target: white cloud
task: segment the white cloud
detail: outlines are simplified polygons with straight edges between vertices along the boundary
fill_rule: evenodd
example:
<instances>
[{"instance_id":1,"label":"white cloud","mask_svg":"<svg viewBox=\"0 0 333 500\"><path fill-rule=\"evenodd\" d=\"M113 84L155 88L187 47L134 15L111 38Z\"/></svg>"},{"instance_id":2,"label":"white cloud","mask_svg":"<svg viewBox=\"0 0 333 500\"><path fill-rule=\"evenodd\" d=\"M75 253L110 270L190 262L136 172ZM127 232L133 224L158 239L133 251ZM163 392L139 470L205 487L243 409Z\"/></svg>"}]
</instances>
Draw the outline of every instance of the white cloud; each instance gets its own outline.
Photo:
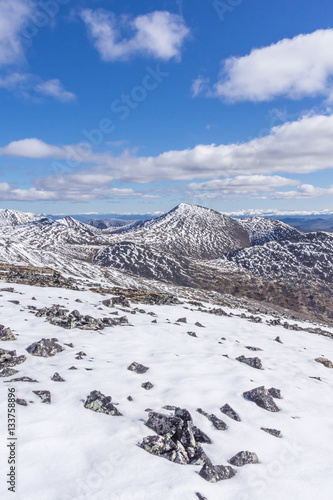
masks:
<instances>
[{"instance_id":1,"label":"white cloud","mask_svg":"<svg viewBox=\"0 0 333 500\"><path fill-rule=\"evenodd\" d=\"M298 185L299 181L275 175L276 176L254 175L240 175L235 177L223 179L216 179L200 183L191 183L185 188L195 191L218 191L221 193L231 194L236 193L238 194L262 191L270 191L274 189L286 186Z\"/></svg>"},{"instance_id":2,"label":"white cloud","mask_svg":"<svg viewBox=\"0 0 333 500\"><path fill-rule=\"evenodd\" d=\"M208 90L209 80L210 79L199 74L199 77L193 81L191 88L191 92L193 97L196 97L204 92Z\"/></svg>"},{"instance_id":3,"label":"white cloud","mask_svg":"<svg viewBox=\"0 0 333 500\"><path fill-rule=\"evenodd\" d=\"M293 191L281 192L276 192L273 199L309 199L318 197L322 196L333 195L333 185L328 188L324 188L316 187L312 185L308 184L303 184L298 186L297 190Z\"/></svg>"},{"instance_id":4,"label":"white cloud","mask_svg":"<svg viewBox=\"0 0 333 500\"><path fill-rule=\"evenodd\" d=\"M90 9L86 9L81 12L81 17L85 23L89 33L94 40L94 44L102 59L106 61L124 60L134 55L139 54L165 60L173 58L179 59L181 54L181 49L185 38L189 35L190 31L186 26L183 19L180 15L175 14L165 11L157 11L131 19L126 16L122 16L118 17L112 12L100 9L94 11ZM129 37L126 36L130 33Z\"/></svg>"},{"instance_id":5,"label":"white cloud","mask_svg":"<svg viewBox=\"0 0 333 500\"><path fill-rule=\"evenodd\" d=\"M51 158L60 159L66 157L66 153L63 149L56 146L51 146L36 138L30 138L28 139L24 139L12 142L6 146L0 149L0 155L3 155L17 157L34 158L38 159L45 158Z\"/></svg>"},{"instance_id":6,"label":"white cloud","mask_svg":"<svg viewBox=\"0 0 333 500\"><path fill-rule=\"evenodd\" d=\"M71 92L65 90L62 84L59 79L54 79L39 83L35 88L35 91L39 93L44 95L53 97L58 100L62 102L69 102L75 100L76 98L75 94Z\"/></svg>"},{"instance_id":7,"label":"white cloud","mask_svg":"<svg viewBox=\"0 0 333 500\"><path fill-rule=\"evenodd\" d=\"M333 29L322 29L309 34L301 34L291 39L285 39L266 47L253 49L250 54L242 57L229 57L223 64L219 80L207 95L217 96L230 101L269 101L279 96L283 96L293 99L298 99L310 96L324 96L330 98L332 95L333 58Z\"/></svg>"},{"instance_id":8,"label":"white cloud","mask_svg":"<svg viewBox=\"0 0 333 500\"><path fill-rule=\"evenodd\" d=\"M31 0L0 0L0 66L10 65L22 61L24 58L24 51L21 39L20 38L20 34L25 24L32 16L37 5Z\"/></svg>"}]
</instances>

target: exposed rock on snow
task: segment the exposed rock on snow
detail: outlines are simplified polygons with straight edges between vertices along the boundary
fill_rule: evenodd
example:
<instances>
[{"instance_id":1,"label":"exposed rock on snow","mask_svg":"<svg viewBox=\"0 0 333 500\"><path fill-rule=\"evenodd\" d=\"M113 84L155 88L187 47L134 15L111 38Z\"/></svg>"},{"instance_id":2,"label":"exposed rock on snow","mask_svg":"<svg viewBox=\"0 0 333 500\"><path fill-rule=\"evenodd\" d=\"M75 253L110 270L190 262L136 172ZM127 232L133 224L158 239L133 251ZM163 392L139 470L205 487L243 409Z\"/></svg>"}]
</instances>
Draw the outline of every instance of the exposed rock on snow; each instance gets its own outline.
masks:
<instances>
[{"instance_id":1,"label":"exposed rock on snow","mask_svg":"<svg viewBox=\"0 0 333 500\"><path fill-rule=\"evenodd\" d=\"M114 297L110 299L103 300L102 303L104 305L107 307L113 307L116 305L120 305L124 307L130 307L130 303L128 299L123 295L119 295L121 296Z\"/></svg>"},{"instance_id":2,"label":"exposed rock on snow","mask_svg":"<svg viewBox=\"0 0 333 500\"><path fill-rule=\"evenodd\" d=\"M0 372L0 377L8 377L13 375L19 372L18 371L18 370L13 369L9 368L3 368Z\"/></svg>"},{"instance_id":3,"label":"exposed rock on snow","mask_svg":"<svg viewBox=\"0 0 333 500\"><path fill-rule=\"evenodd\" d=\"M22 406L26 406L28 405L26 400L25 399L17 398L16 401L17 404Z\"/></svg>"},{"instance_id":4,"label":"exposed rock on snow","mask_svg":"<svg viewBox=\"0 0 333 500\"><path fill-rule=\"evenodd\" d=\"M139 363L135 362L134 362L130 365L129 365L127 369L131 371L133 371L139 374L142 374L148 371L149 369L149 367L145 367L145 366Z\"/></svg>"},{"instance_id":5,"label":"exposed rock on snow","mask_svg":"<svg viewBox=\"0 0 333 500\"><path fill-rule=\"evenodd\" d=\"M260 386L249 391L243 393L244 398L249 400L253 402L258 406L267 410L271 412L276 412L280 411L267 389L264 388L264 386Z\"/></svg>"},{"instance_id":6,"label":"exposed rock on snow","mask_svg":"<svg viewBox=\"0 0 333 500\"><path fill-rule=\"evenodd\" d=\"M235 411L229 404L226 404L220 408L220 411L232 419L239 422L241 420L239 416Z\"/></svg>"},{"instance_id":7,"label":"exposed rock on snow","mask_svg":"<svg viewBox=\"0 0 333 500\"><path fill-rule=\"evenodd\" d=\"M278 399L282 399L281 390L280 390L276 388L272 387L273 388L268 389L269 394L274 398Z\"/></svg>"},{"instance_id":8,"label":"exposed rock on snow","mask_svg":"<svg viewBox=\"0 0 333 500\"><path fill-rule=\"evenodd\" d=\"M55 372L51 379L53 381L60 382L64 382L65 380L60 376L58 372Z\"/></svg>"},{"instance_id":9,"label":"exposed rock on snow","mask_svg":"<svg viewBox=\"0 0 333 500\"><path fill-rule=\"evenodd\" d=\"M319 357L315 359L315 361L322 364L326 367L329 368L333 368L333 363L328 359L323 357Z\"/></svg>"},{"instance_id":10,"label":"exposed rock on snow","mask_svg":"<svg viewBox=\"0 0 333 500\"><path fill-rule=\"evenodd\" d=\"M37 391L33 391L41 400L42 403L50 404L51 402L51 396L50 391L46 390L39 390Z\"/></svg>"},{"instance_id":11,"label":"exposed rock on snow","mask_svg":"<svg viewBox=\"0 0 333 500\"><path fill-rule=\"evenodd\" d=\"M44 338L39 341L32 344L26 349L30 354L34 356L47 357L53 356L60 352L61 352L65 349L57 343L58 339L56 338L46 339Z\"/></svg>"},{"instance_id":12,"label":"exposed rock on snow","mask_svg":"<svg viewBox=\"0 0 333 500\"><path fill-rule=\"evenodd\" d=\"M255 464L259 462L258 457L254 452L245 451L241 451L231 458L231 459L227 461L232 465L240 467L247 464Z\"/></svg>"},{"instance_id":13,"label":"exposed rock on snow","mask_svg":"<svg viewBox=\"0 0 333 500\"><path fill-rule=\"evenodd\" d=\"M154 386L151 382L147 381L149 382L146 382L142 384L141 383L141 387L145 389L146 390L151 390Z\"/></svg>"},{"instance_id":14,"label":"exposed rock on snow","mask_svg":"<svg viewBox=\"0 0 333 500\"><path fill-rule=\"evenodd\" d=\"M229 479L235 476L236 472L233 468L229 466L217 465L213 465L205 464L200 471L199 475L206 480L212 483L215 483L219 481Z\"/></svg>"},{"instance_id":15,"label":"exposed rock on snow","mask_svg":"<svg viewBox=\"0 0 333 500\"><path fill-rule=\"evenodd\" d=\"M4 325L0 325L0 341L12 341L16 340L16 338L10 328L5 328L5 326Z\"/></svg>"},{"instance_id":16,"label":"exposed rock on snow","mask_svg":"<svg viewBox=\"0 0 333 500\"><path fill-rule=\"evenodd\" d=\"M94 389L88 396L84 404L84 407L92 410L96 412L102 413L114 416L120 416L122 415L115 406L111 402L111 396L106 396L100 392Z\"/></svg>"},{"instance_id":17,"label":"exposed rock on snow","mask_svg":"<svg viewBox=\"0 0 333 500\"><path fill-rule=\"evenodd\" d=\"M262 430L276 437L280 437L281 433L281 431L280 430L267 428L261 427Z\"/></svg>"},{"instance_id":18,"label":"exposed rock on snow","mask_svg":"<svg viewBox=\"0 0 333 500\"><path fill-rule=\"evenodd\" d=\"M22 355L20 356L16 356L16 351L10 351L2 349L0 349L0 369L11 367L15 366L22 363L26 360L26 356Z\"/></svg>"},{"instance_id":19,"label":"exposed rock on snow","mask_svg":"<svg viewBox=\"0 0 333 500\"><path fill-rule=\"evenodd\" d=\"M202 408L198 408L197 411L201 414L208 418L207 419L211 421L214 426L217 430L226 430L227 428L227 424L225 424L225 422L220 419L213 414L209 414L201 409Z\"/></svg>"},{"instance_id":20,"label":"exposed rock on snow","mask_svg":"<svg viewBox=\"0 0 333 500\"><path fill-rule=\"evenodd\" d=\"M262 369L262 365L261 360L257 357L251 358L247 358L242 355L238 357L235 359L246 364L254 368L258 369Z\"/></svg>"}]
</instances>

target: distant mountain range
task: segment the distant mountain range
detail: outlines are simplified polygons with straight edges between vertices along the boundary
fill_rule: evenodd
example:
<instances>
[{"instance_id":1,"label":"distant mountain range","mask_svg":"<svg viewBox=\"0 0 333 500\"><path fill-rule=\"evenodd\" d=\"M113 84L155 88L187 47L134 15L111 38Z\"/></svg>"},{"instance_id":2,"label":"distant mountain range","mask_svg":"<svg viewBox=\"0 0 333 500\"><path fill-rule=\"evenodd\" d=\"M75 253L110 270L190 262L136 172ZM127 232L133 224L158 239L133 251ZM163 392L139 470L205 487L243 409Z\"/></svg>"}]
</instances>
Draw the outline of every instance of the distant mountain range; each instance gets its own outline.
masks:
<instances>
[{"instance_id":1,"label":"distant mountain range","mask_svg":"<svg viewBox=\"0 0 333 500\"><path fill-rule=\"evenodd\" d=\"M189 287L231 294L290 309L301 314L309 314L325 321L333 321L333 235L328 232L313 232L306 234L281 221L262 217L236 218L196 205L181 204L159 217L120 224L116 218L91 220L89 224L68 216L55 220L49 217L36 217L11 210L0 210L0 263L52 268L66 275L84 278L95 282L108 284L163 289L168 285Z\"/></svg>"}]
</instances>

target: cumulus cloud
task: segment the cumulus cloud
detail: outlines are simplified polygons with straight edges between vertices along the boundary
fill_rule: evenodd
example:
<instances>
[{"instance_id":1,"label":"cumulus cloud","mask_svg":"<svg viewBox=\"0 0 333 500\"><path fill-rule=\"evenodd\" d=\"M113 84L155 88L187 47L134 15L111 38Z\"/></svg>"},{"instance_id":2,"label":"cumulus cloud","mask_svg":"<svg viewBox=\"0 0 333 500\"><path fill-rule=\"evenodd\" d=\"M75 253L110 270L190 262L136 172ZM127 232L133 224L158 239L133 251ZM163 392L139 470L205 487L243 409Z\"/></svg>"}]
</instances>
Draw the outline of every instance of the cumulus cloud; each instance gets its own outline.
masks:
<instances>
[{"instance_id":1,"label":"cumulus cloud","mask_svg":"<svg viewBox=\"0 0 333 500\"><path fill-rule=\"evenodd\" d=\"M195 191L217 191L228 194L238 194L261 191L270 191L277 188L288 186L298 185L299 181L275 175L276 176L254 175L241 175L223 179L216 179L200 183L191 183L185 187L188 189Z\"/></svg>"},{"instance_id":2,"label":"cumulus cloud","mask_svg":"<svg viewBox=\"0 0 333 500\"><path fill-rule=\"evenodd\" d=\"M59 79L53 79L43 82L39 83L35 88L36 92L48 96L50 96L62 102L69 102L75 100L76 98L75 94L71 92L65 90L62 84Z\"/></svg>"},{"instance_id":3,"label":"cumulus cloud","mask_svg":"<svg viewBox=\"0 0 333 500\"><path fill-rule=\"evenodd\" d=\"M276 192L273 199L309 199L318 197L322 196L333 195L333 184L328 188L315 187L315 186L308 184L303 184L299 186L298 185L297 190L292 191L280 192Z\"/></svg>"},{"instance_id":4,"label":"cumulus cloud","mask_svg":"<svg viewBox=\"0 0 333 500\"><path fill-rule=\"evenodd\" d=\"M290 39L285 39L266 47L253 49L248 55L240 57L230 57L224 61L219 80L206 95L217 96L230 101L269 101L277 97L281 96L293 99L298 99L306 97L321 96L332 98L333 55L333 29L321 29L309 34L301 34ZM196 84L193 89L205 90L205 86Z\"/></svg>"},{"instance_id":5,"label":"cumulus cloud","mask_svg":"<svg viewBox=\"0 0 333 500\"><path fill-rule=\"evenodd\" d=\"M179 15L171 13L167 11L157 11L147 14L138 16L133 19L126 16L117 16L112 12L101 9L94 10L86 9L81 12L81 17L85 24L97 50L103 60L107 61L124 60L134 55L138 54L164 60L168 60L172 58L179 59L184 40L189 35L190 31L185 24L184 19Z\"/></svg>"}]
</instances>

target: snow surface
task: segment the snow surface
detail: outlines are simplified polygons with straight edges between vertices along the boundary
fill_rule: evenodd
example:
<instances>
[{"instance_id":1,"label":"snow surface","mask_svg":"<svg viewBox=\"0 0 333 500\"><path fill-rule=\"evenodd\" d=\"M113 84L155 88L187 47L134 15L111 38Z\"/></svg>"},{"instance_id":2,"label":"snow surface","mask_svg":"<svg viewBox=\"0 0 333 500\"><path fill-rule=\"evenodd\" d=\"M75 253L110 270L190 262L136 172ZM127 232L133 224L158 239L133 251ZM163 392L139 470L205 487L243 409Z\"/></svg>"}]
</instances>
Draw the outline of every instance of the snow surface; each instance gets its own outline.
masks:
<instances>
[{"instance_id":1,"label":"snow surface","mask_svg":"<svg viewBox=\"0 0 333 500\"><path fill-rule=\"evenodd\" d=\"M40 307L58 304L97 317L108 317L114 310L100 304L106 297L87 291L34 287L14 284L16 293L1 291L1 323L12 329L17 337L17 341L1 342L1 348L27 355L27 361L15 367L20 372L12 377L28 376L37 379L38 383L0 381L2 395L0 404L2 444L0 448L0 494L3 499L31 500L196 500L195 491L212 500L307 500L332 498L333 371L314 361L319 355L333 359L333 340L317 335L268 326L263 315L263 324L256 324L239 317L217 316L198 311L188 303L176 306L137 306L157 314L157 323L147 314L126 314L131 325L104 329L100 331L66 330L48 323L28 312L27 305ZM214 463L227 465L227 460L241 450L256 451L260 463L239 468L234 478L214 484L208 483L198 475L200 466L179 465L149 454L138 446L143 437L154 433L144 425L148 415L147 408L166 413L161 407L168 404L188 408L195 422L212 440L214 444L202 446ZM7 456L6 439L7 387L16 387L17 397L28 400L28 407L17 405L18 471L16 495L6 490ZM260 385L281 389L283 400L275 400L281 411L277 413L270 413L243 398L242 393ZM115 417L94 412L83 407L84 402L92 389L111 396L123 416ZM50 358L33 357L25 351L28 345L43 338L56 337L65 350ZM227 431L219 431L202 415L195 411L199 407L227 422ZM241 354L247 357L259 356L265 369L256 370L234 359ZM218 410L227 402L241 416L242 422L235 422ZM141 376L126 369L134 360L150 368ZM50 390L52 399L50 405L42 403L32 390ZM262 431L260 426L282 430L282 438L276 438ZM140 385L148 380L154 384L153 390L146 391ZM50 378L57 371L66 382L53 382ZM81 350L88 355L81 360L76 360L75 356ZM188 324L175 324L177 319L185 316ZM259 347L263 351L251 352L245 346ZM224 308L227 313L239 314L243 311ZM187 331L195 331L198 339L187 335ZM20 300L20 305L12 304L9 300ZM284 344L273 341L279 335ZM206 328L195 327L197 320ZM8 283L0 282L0 287L8 287ZM309 377L322 377L320 382ZM130 394L133 398L132 403L126 399ZM74 348L63 345L71 342ZM74 365L78 370L67 370Z\"/></svg>"}]
</instances>

